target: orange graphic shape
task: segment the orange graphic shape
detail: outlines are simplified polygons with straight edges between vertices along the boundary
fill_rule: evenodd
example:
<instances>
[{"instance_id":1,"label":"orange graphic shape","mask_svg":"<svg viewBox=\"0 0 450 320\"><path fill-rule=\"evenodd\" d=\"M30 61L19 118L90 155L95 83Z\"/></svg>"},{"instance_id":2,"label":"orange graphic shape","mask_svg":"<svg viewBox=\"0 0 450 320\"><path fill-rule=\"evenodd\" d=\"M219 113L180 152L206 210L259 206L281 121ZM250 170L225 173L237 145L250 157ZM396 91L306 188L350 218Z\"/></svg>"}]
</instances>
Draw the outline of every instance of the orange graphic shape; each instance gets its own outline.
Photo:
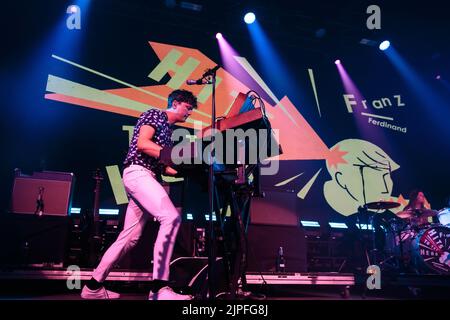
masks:
<instances>
[{"instance_id":1,"label":"orange graphic shape","mask_svg":"<svg viewBox=\"0 0 450 320\"><path fill-rule=\"evenodd\" d=\"M336 146L336 147L331 150L330 151L326 160L330 168L336 167L336 170L339 164L344 164L348 163L343 157L349 152L345 151L341 151L339 145Z\"/></svg>"},{"instance_id":2,"label":"orange graphic shape","mask_svg":"<svg viewBox=\"0 0 450 320\"><path fill-rule=\"evenodd\" d=\"M300 113L292 103L286 95L280 102L292 117L295 122L294 124L280 107L265 107L269 114L269 119L273 129L279 129L279 142L282 146L283 154L277 158L280 160L312 160L327 159L330 152L328 148L319 136Z\"/></svg>"}]
</instances>

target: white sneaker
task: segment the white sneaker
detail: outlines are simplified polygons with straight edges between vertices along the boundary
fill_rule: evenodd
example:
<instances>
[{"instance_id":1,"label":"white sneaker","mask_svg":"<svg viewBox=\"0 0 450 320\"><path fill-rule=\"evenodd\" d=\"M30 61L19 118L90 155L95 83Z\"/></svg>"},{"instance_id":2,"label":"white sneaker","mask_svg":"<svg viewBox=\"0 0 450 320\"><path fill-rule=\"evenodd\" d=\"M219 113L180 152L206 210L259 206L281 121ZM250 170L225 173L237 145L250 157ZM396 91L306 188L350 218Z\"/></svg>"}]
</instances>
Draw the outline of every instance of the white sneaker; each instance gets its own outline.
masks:
<instances>
[{"instance_id":1,"label":"white sneaker","mask_svg":"<svg viewBox=\"0 0 450 320\"><path fill-rule=\"evenodd\" d=\"M82 290L81 295L82 298L85 299L118 299L120 298L120 294L109 290L107 290L103 287L99 288L100 289L92 290L90 289L85 285Z\"/></svg>"},{"instance_id":2,"label":"white sneaker","mask_svg":"<svg viewBox=\"0 0 450 320\"><path fill-rule=\"evenodd\" d=\"M175 293L170 287L166 286L162 288L157 292L155 293L151 291L150 290L149 296L149 300L191 300L194 298L190 295L184 295L176 293Z\"/></svg>"}]
</instances>

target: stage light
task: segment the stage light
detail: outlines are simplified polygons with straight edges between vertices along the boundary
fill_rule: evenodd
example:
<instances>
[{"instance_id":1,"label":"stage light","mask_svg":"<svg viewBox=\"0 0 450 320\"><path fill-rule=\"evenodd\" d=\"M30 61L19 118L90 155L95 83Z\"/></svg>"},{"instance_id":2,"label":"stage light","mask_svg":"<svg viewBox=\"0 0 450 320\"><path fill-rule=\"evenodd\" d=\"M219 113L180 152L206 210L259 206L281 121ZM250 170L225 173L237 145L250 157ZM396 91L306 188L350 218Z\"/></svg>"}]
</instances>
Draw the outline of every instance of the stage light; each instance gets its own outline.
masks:
<instances>
[{"instance_id":1,"label":"stage light","mask_svg":"<svg viewBox=\"0 0 450 320\"><path fill-rule=\"evenodd\" d=\"M356 224L357 228L361 230L373 230L373 226L370 224Z\"/></svg>"},{"instance_id":2,"label":"stage light","mask_svg":"<svg viewBox=\"0 0 450 320\"><path fill-rule=\"evenodd\" d=\"M245 23L250 24L252 24L255 20L256 18L254 13L250 12L246 14L245 13L244 19Z\"/></svg>"},{"instance_id":3,"label":"stage light","mask_svg":"<svg viewBox=\"0 0 450 320\"><path fill-rule=\"evenodd\" d=\"M383 51L389 48L390 44L390 42L386 40L382 42L381 42L379 46L379 49Z\"/></svg>"},{"instance_id":4,"label":"stage light","mask_svg":"<svg viewBox=\"0 0 450 320\"><path fill-rule=\"evenodd\" d=\"M333 62L337 65L342 63L341 62L339 59L338 59Z\"/></svg>"},{"instance_id":5,"label":"stage light","mask_svg":"<svg viewBox=\"0 0 450 320\"><path fill-rule=\"evenodd\" d=\"M347 225L345 223L329 222L330 227L336 229L348 229Z\"/></svg>"},{"instance_id":6,"label":"stage light","mask_svg":"<svg viewBox=\"0 0 450 320\"><path fill-rule=\"evenodd\" d=\"M70 209L70 214L80 214L81 212L81 208L77 208L73 207Z\"/></svg>"},{"instance_id":7,"label":"stage light","mask_svg":"<svg viewBox=\"0 0 450 320\"><path fill-rule=\"evenodd\" d=\"M99 211L99 215L119 215L119 209L101 209L100 207Z\"/></svg>"},{"instance_id":8,"label":"stage light","mask_svg":"<svg viewBox=\"0 0 450 320\"><path fill-rule=\"evenodd\" d=\"M219 32L220 33L216 33L216 39L222 39L223 37L223 35Z\"/></svg>"},{"instance_id":9,"label":"stage light","mask_svg":"<svg viewBox=\"0 0 450 320\"><path fill-rule=\"evenodd\" d=\"M440 74L439 76L438 74L435 78L436 80L440 80L441 78Z\"/></svg>"},{"instance_id":10,"label":"stage light","mask_svg":"<svg viewBox=\"0 0 450 320\"><path fill-rule=\"evenodd\" d=\"M320 226L319 222L315 221L308 221L302 220L300 221L303 227L320 227Z\"/></svg>"}]
</instances>

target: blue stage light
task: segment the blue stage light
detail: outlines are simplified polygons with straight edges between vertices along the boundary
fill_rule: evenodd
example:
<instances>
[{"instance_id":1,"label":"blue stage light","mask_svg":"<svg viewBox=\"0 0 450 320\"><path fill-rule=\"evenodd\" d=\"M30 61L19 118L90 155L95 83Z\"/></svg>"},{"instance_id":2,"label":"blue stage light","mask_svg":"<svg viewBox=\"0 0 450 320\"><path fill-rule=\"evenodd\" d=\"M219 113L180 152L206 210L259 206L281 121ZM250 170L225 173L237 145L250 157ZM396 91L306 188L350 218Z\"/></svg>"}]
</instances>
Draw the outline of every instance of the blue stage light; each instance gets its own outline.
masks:
<instances>
[{"instance_id":1,"label":"blue stage light","mask_svg":"<svg viewBox=\"0 0 450 320\"><path fill-rule=\"evenodd\" d=\"M244 20L247 24L251 24L255 21L256 17L254 13L250 12L248 13L244 16Z\"/></svg>"},{"instance_id":2,"label":"blue stage light","mask_svg":"<svg viewBox=\"0 0 450 320\"><path fill-rule=\"evenodd\" d=\"M383 51L389 48L390 44L390 42L386 40L382 42L381 42L379 46L379 49Z\"/></svg>"}]
</instances>

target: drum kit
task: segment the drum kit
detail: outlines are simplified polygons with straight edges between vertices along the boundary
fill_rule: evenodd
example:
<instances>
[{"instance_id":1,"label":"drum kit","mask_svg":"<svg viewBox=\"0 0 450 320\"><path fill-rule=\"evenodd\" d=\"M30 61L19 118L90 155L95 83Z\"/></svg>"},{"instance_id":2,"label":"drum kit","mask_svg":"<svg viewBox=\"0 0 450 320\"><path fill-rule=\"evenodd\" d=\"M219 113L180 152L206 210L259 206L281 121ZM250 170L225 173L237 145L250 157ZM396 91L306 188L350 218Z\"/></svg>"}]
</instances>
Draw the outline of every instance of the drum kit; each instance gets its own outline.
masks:
<instances>
[{"instance_id":1,"label":"drum kit","mask_svg":"<svg viewBox=\"0 0 450 320\"><path fill-rule=\"evenodd\" d=\"M450 275L450 208L445 208L438 211L424 208L400 211L395 214L388 210L400 206L400 203L385 201L367 203L366 208L377 211L371 221L382 221L380 229L384 238L383 250L385 259L377 264L381 266L385 263L389 265L388 261L395 263L391 264L398 272L406 272L410 271L420 274L425 274L429 273ZM380 215L382 219L373 219Z\"/></svg>"}]
</instances>

